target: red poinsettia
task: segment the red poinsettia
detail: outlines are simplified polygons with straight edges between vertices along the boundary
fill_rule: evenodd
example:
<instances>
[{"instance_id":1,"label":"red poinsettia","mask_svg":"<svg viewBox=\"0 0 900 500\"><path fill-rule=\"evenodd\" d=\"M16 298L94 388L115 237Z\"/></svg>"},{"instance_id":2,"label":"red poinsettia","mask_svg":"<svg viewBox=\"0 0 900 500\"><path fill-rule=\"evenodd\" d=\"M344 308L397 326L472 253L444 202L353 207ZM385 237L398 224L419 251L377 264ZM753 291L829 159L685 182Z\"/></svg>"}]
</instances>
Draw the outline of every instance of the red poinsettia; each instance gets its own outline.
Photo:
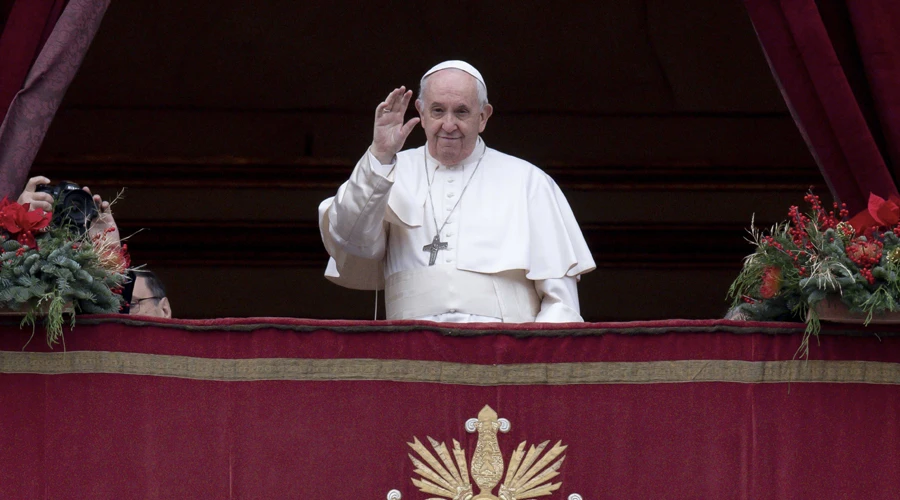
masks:
<instances>
[{"instance_id":1,"label":"red poinsettia","mask_svg":"<svg viewBox=\"0 0 900 500\"><path fill-rule=\"evenodd\" d=\"M0 203L0 227L8 233L11 237L15 237L18 242L31 248L37 248L34 232L40 231L46 228L51 222L52 214L41 209L30 210L30 204L20 204L16 202L10 202L6 197Z\"/></svg>"},{"instance_id":2,"label":"red poinsettia","mask_svg":"<svg viewBox=\"0 0 900 500\"><path fill-rule=\"evenodd\" d=\"M888 199L884 199L874 194L870 194L868 205L867 209L854 216L849 222L851 226L855 229L857 235L870 235L873 230L880 228L889 229L900 223L900 198L893 195Z\"/></svg>"},{"instance_id":3,"label":"red poinsettia","mask_svg":"<svg viewBox=\"0 0 900 500\"><path fill-rule=\"evenodd\" d=\"M765 268L759 292L760 296L764 299L772 299L779 291L782 284L782 272L780 268L772 266Z\"/></svg>"}]
</instances>

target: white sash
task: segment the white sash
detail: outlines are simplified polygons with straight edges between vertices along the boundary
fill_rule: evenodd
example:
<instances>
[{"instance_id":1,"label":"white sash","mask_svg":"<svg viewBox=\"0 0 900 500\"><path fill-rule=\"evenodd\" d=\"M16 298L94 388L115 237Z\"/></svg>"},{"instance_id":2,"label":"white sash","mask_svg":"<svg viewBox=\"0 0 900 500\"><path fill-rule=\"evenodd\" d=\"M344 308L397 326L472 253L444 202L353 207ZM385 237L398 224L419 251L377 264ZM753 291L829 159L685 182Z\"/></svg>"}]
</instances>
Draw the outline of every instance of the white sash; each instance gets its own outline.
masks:
<instances>
[{"instance_id":1,"label":"white sash","mask_svg":"<svg viewBox=\"0 0 900 500\"><path fill-rule=\"evenodd\" d=\"M455 312L498 318L510 323L533 322L540 310L540 301L532 281L525 278L525 270L512 270L494 274L485 274L459 270L454 266L429 266L396 273L386 279L386 298L387 320L410 319Z\"/></svg>"}]
</instances>

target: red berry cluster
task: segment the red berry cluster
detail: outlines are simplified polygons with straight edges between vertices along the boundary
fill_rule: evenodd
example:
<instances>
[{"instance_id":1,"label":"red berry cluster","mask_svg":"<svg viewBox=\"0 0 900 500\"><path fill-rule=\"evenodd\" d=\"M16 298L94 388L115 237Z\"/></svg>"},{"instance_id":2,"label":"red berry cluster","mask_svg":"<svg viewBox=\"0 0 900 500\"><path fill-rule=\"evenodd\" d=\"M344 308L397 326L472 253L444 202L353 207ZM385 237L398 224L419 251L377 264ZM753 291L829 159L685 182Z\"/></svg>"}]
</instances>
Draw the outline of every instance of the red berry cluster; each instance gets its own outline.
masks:
<instances>
[{"instance_id":1,"label":"red berry cluster","mask_svg":"<svg viewBox=\"0 0 900 500\"><path fill-rule=\"evenodd\" d=\"M825 230L838 227L839 222L846 221L849 216L849 212L846 207L846 204L841 204L840 206L836 203L833 204L833 210L826 212L822 206L820 198L811 191L804 197L805 201L810 204L813 213L815 213L821 230Z\"/></svg>"},{"instance_id":2,"label":"red berry cluster","mask_svg":"<svg viewBox=\"0 0 900 500\"><path fill-rule=\"evenodd\" d=\"M806 271L805 267L801 266L800 259L804 252L800 251L794 251L790 249L785 249L781 243L776 240L771 236L765 236L761 239L764 243L787 255L792 258L794 267L801 270L801 275L805 275ZM808 249L812 249L812 243L807 243L806 245Z\"/></svg>"},{"instance_id":3,"label":"red berry cluster","mask_svg":"<svg viewBox=\"0 0 900 500\"><path fill-rule=\"evenodd\" d=\"M878 264L882 257L884 244L879 241L870 242L866 241L854 241L848 245L846 251L848 258L858 266L860 274L867 280L869 284L874 284L875 279L871 272L871 268Z\"/></svg>"},{"instance_id":4,"label":"red berry cluster","mask_svg":"<svg viewBox=\"0 0 900 500\"><path fill-rule=\"evenodd\" d=\"M804 240L806 235L806 228L810 220L806 215L802 214L797 206L791 206L788 213L792 223L789 229L792 241L796 246L801 247L805 246Z\"/></svg>"},{"instance_id":5,"label":"red berry cluster","mask_svg":"<svg viewBox=\"0 0 900 500\"><path fill-rule=\"evenodd\" d=\"M101 233L97 234L93 234L91 237L94 242L97 242L107 234L114 232L118 229L117 228L116 226L112 226L107 228Z\"/></svg>"},{"instance_id":6,"label":"red berry cluster","mask_svg":"<svg viewBox=\"0 0 900 500\"><path fill-rule=\"evenodd\" d=\"M843 224L839 224L836 229L839 234L846 238L852 238L854 235L854 229L847 223Z\"/></svg>"},{"instance_id":7,"label":"red berry cluster","mask_svg":"<svg viewBox=\"0 0 900 500\"><path fill-rule=\"evenodd\" d=\"M128 251L128 244L122 244L120 254L123 260L123 264L124 268L128 268L131 266L131 262L130 255Z\"/></svg>"}]
</instances>

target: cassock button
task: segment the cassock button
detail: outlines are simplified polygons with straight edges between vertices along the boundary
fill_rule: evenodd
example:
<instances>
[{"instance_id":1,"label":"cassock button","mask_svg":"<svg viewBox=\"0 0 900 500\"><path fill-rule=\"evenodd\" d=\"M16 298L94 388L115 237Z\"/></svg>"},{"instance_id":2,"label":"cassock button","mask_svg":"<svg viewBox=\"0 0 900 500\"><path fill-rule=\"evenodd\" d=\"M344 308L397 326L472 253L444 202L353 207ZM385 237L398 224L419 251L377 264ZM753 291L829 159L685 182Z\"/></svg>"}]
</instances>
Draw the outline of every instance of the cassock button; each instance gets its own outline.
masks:
<instances>
[{"instance_id":1,"label":"cassock button","mask_svg":"<svg viewBox=\"0 0 900 500\"><path fill-rule=\"evenodd\" d=\"M454 181L454 179L453 178L449 178L448 181L448 183L453 183Z\"/></svg>"},{"instance_id":2,"label":"cassock button","mask_svg":"<svg viewBox=\"0 0 900 500\"><path fill-rule=\"evenodd\" d=\"M452 314L452 313L456 313L458 311L455 309L450 309L448 312Z\"/></svg>"},{"instance_id":3,"label":"cassock button","mask_svg":"<svg viewBox=\"0 0 900 500\"><path fill-rule=\"evenodd\" d=\"M447 196L448 198L452 198L456 195L455 194L451 192L452 193L448 193Z\"/></svg>"}]
</instances>

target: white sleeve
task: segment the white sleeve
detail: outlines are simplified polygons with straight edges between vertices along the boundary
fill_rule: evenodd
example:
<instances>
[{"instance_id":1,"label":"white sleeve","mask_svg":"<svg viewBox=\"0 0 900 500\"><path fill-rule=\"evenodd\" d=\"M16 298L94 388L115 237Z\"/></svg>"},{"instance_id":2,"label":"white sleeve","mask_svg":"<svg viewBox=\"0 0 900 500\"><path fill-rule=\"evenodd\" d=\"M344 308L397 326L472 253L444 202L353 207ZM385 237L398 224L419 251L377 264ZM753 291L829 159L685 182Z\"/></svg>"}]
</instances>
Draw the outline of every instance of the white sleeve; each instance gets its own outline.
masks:
<instances>
[{"instance_id":1,"label":"white sleeve","mask_svg":"<svg viewBox=\"0 0 900 500\"><path fill-rule=\"evenodd\" d=\"M537 293L541 300L541 309L534 322L558 323L573 322L584 322L580 314L580 308L577 290L577 277L566 276L562 278L539 280L535 280L534 285Z\"/></svg>"},{"instance_id":2,"label":"white sleeve","mask_svg":"<svg viewBox=\"0 0 900 500\"><path fill-rule=\"evenodd\" d=\"M384 226L384 218L393 181L392 175L395 164L383 165L368 151L357 164L349 180L342 185L327 210L327 227L319 227L323 232L327 231L332 241L340 250L357 257L368 259L381 259L384 254L386 242L386 234ZM330 248L330 255L335 256Z\"/></svg>"}]
</instances>

